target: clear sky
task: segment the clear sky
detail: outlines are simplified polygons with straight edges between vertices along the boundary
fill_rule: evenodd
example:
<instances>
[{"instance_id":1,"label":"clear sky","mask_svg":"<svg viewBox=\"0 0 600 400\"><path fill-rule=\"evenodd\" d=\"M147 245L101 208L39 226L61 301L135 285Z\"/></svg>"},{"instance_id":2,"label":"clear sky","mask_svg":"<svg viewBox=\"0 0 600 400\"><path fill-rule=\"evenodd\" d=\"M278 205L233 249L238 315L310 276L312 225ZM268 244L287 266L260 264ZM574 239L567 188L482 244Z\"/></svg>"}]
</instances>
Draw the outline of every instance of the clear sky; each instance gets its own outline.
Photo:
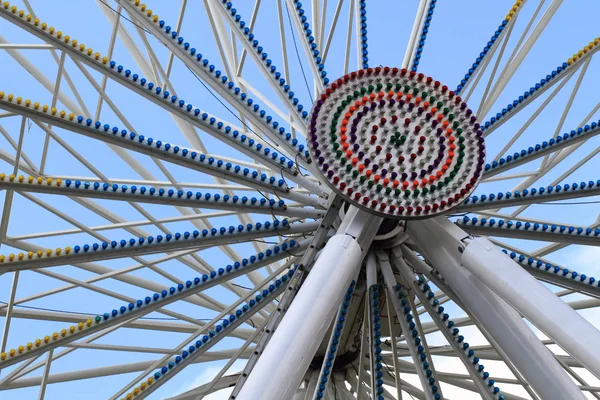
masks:
<instances>
[{"instance_id":1,"label":"clear sky","mask_svg":"<svg viewBox=\"0 0 600 400\"><path fill-rule=\"evenodd\" d=\"M438 0L419 69L454 89L512 6L513 0ZM494 114L596 37L600 2L592 0L565 1L491 109ZM369 65L400 66L418 5L418 0L368 1ZM38 18L105 55L111 38L110 10L99 2L75 0L55 1L29 0ZM187 141L169 114L109 79L106 90L116 107L139 133L186 146ZM104 144L57 128L57 135L94 168L109 179L144 179L140 172L133 169ZM70 224L29 199L16 194L8 230L8 237L73 228ZM93 314L102 313L122 305L122 301L80 288L28 302L28 306ZM511 147L510 154L552 137L580 72L578 71ZM0 50L0 90L49 105L53 96L4 50ZM203 3L189 0L180 33L216 66L223 66ZM156 359L157 354L79 350L53 363L51 374ZM178 60L174 61L170 79L179 97L237 125L237 119L212 96ZM48 386L46 400L67 398L103 399L135 377L134 373ZM599 102L598 60L591 60L560 133L576 128ZM276 0L263 0L253 32L280 71L284 65L278 28ZM311 73L301 48L297 57L284 7L284 21L291 86L307 110L314 97ZM540 206L530 207L522 216L584 226L594 222L600 209L598 204ZM183 334L122 329L101 338L97 343L172 348L185 338ZM221 361L191 366L158 391L154 398L168 397L210 380L225 362ZM94 173L55 141L51 139L44 173L60 176L94 177ZM571 246L547 258L588 274L600 275L597 247ZM7 343L10 348L66 327L65 323L14 318ZM343 74L349 0L345 0L325 64L330 80ZM492 134L487 141L487 155L491 161L547 97L547 93ZM34 196L86 226L106 225L110 222L71 200L49 195ZM66 284L39 272L28 271L20 274L17 299L60 287ZM87 108L94 114L99 95L68 56L64 65ZM35 123L28 124L23 150L36 167L40 166L46 134ZM250 58L246 59L242 78L279 108L285 109ZM52 83L56 78L58 66L49 50L29 50L20 52ZM537 182L535 187L549 184L600 144L595 137ZM529 0L521 10L503 60L507 60L540 2ZM50 248L94 241L87 233L30 239L32 243ZM8 43L37 44L40 40L0 18L0 37ZM149 7L172 26L177 23L180 1L148 0ZM145 220L144 214L127 204L97 200L98 204L127 221ZM599 160L595 156L563 181L569 183L598 179ZM164 164L179 182L212 183L212 178L180 167ZM111 280L97 286L136 298L146 296L149 291ZM210 153L249 161L204 133L199 134ZM215 312L184 303L172 305L169 309L200 319L215 317ZM111 58L133 71L142 73L120 39ZM154 180L167 181L166 175L149 157L131 154ZM162 263L161 268L184 281L197 274L177 261ZM476 194L512 190L518 179L481 184ZM173 208L146 204L141 209L156 219L182 215ZM211 249L198 253L216 269L231 262L221 251ZM0 126L15 142L19 135L20 117L0 118ZM38 387L2 392L0 398L9 400L36 398ZM53 272L82 280L95 275L71 266L49 268ZM147 56L142 40L131 23L121 18L120 24L130 33L143 56ZM151 36L148 40L164 68L168 64L168 51ZM116 113L104 104L99 119L112 125L123 126ZM212 288L207 294L228 305L237 298L229 291ZM13 274L0 275L0 301L7 301ZM142 268L132 275L169 285L167 278ZM246 21L250 18L254 2L238 0L234 4ZM491 66L468 103L477 109ZM131 234L121 229L108 229L100 233L111 239L129 238ZM194 229L191 222L171 222L164 226L174 232ZM337 1L328 1L325 33L329 32ZM114 269L133 265L131 258L100 263ZM256 252L250 244L232 246L242 257ZM242 343L239 339L226 339L214 349L230 349ZM235 217L214 218L213 224L218 227L237 223ZM530 251L544 243L506 241ZM14 155L14 149L5 137L0 135L0 149ZM438 369L453 371L457 366L440 357ZM350 70L357 69L354 41L351 47ZM468 399L466 392L448 390L453 399ZM60 89L73 101L73 92L63 79ZM517 172L530 171L540 165L536 162L513 170ZM12 166L0 159L0 172L12 173ZM159 228L149 225L141 227L149 234L159 234ZM546 0L541 7L536 23L552 1ZM599 322L599 314L592 309L585 314ZM491 362L490 369L500 375L506 372ZM10 253L15 249L2 244L0 254ZM477 331L472 333L471 344L482 340ZM100 73L89 70L94 80L101 83ZM235 281L243 286L251 284L245 277ZM227 398L227 394L214 394L211 399ZM311 1L303 5L309 17ZM151 318L164 318L163 314L151 314ZM257 216L257 222L269 219L264 216ZM301 36L294 32L298 47ZM0 204L4 203L4 194L0 192ZM22 1L13 2L22 9ZM59 101L58 108L68 108ZM591 120L598 120L598 111Z\"/></svg>"}]
</instances>

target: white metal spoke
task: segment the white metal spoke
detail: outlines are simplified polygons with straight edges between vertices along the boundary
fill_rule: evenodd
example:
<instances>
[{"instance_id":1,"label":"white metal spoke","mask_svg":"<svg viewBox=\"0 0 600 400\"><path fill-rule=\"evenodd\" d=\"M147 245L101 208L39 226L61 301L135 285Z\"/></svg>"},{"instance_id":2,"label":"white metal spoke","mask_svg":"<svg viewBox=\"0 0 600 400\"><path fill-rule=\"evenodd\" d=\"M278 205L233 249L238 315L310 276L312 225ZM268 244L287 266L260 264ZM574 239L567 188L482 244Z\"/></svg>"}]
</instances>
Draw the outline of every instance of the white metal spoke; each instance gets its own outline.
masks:
<instances>
[{"instance_id":1,"label":"white metal spoke","mask_svg":"<svg viewBox=\"0 0 600 400\"><path fill-rule=\"evenodd\" d=\"M552 18L562 3L562 0L553 0L545 12L540 19L523 46L515 56L511 63L505 66L491 92L488 100L479 111L479 115L486 115L498 96L506 86L512 76L521 64L541 34L545 29Z\"/></svg>"},{"instance_id":2,"label":"white metal spoke","mask_svg":"<svg viewBox=\"0 0 600 400\"><path fill-rule=\"evenodd\" d=\"M263 287L279 274L292 265L295 260L292 260L292 262L288 262L261 282L252 290L235 302L228 308L224 310L209 322L202 328L193 331L193 335L186 339L173 349L173 352L179 353L184 349L187 344L197 339L201 335L205 335L208 328L216 324L225 316L233 311L241 304L248 301L253 297L255 292ZM153 370L166 362L170 359L171 355L169 354L152 363L139 375L131 381L112 397L116 398L130 389ZM262 303L258 308L263 308L266 303Z\"/></svg>"},{"instance_id":3,"label":"white metal spoke","mask_svg":"<svg viewBox=\"0 0 600 400\"><path fill-rule=\"evenodd\" d=\"M0 389L7 398L64 396L86 381L107 380L92 396L114 400L161 397L192 400L225 395L231 400L320 400L481 398L491 400L600 399L600 388L590 376L600 377L600 355L593 346L600 336L593 314L600 308L600 285L585 257L600 245L600 217L591 216L600 188L594 173L600 104L591 96L598 37L553 69L538 63L548 74L498 112L490 113L509 92L530 81L531 57L543 46L570 55L568 43L585 42L585 29L564 31L565 43L555 41L551 32L574 5L560 0L514 1L491 35L479 22L460 28L469 36L456 39L463 45L488 37L453 92L439 77L453 73L452 66L437 60L446 41L429 35L448 22L448 10L435 0L391 7L363 0L276 0L277 10L256 2L212 0L144 4L141 0L101 0L68 13L22 0L23 8L2 2L0 16L8 25L0 40L0 58L8 79L0 90L0 191L3 211L0 220L0 310L4 327L0 341ZM399 68L381 62L400 46L375 34L383 31L409 35ZM174 394L178 382L193 381L200 372L204 381ZM83 44L88 38L100 38L102 53ZM477 5L464 12L468 20L484 9ZM86 25L70 24L84 10ZM502 126L509 136L488 136ZM89 311L76 304L97 304Z\"/></svg>"},{"instance_id":4,"label":"white metal spoke","mask_svg":"<svg viewBox=\"0 0 600 400\"><path fill-rule=\"evenodd\" d=\"M255 63L260 69L263 75L283 103L287 105L289 111L295 115L296 119L304 123L307 116L302 114L303 105L298 104L298 100L288 96L287 92L291 90L285 79L281 78L279 73L269 60L268 66L265 57L259 56L262 52L268 50L261 47L259 52L258 47L258 39L252 34L253 40L248 37L252 32L250 29L247 33L244 29L245 23L243 27L240 23L236 22L236 16L241 15L237 13L233 16L232 7L219 1L210 0L214 1L215 7L223 18L225 19L230 26L232 31L243 45L246 51L253 59ZM283 87L288 86L286 91Z\"/></svg>"},{"instance_id":5,"label":"white metal spoke","mask_svg":"<svg viewBox=\"0 0 600 400\"><path fill-rule=\"evenodd\" d=\"M30 183L29 179L21 181L21 177L11 180L7 177L0 182L0 188L29 193L39 193L111 200L129 201L141 203L159 204L186 207L191 207L224 210L238 210L243 212L276 215L283 215L307 218L319 218L324 214L324 210L310 209L287 207L283 201L279 201L253 198L244 200L232 199L228 195L222 196L218 193L206 193L167 189L169 190L134 186L130 187L126 185L119 186L115 184L82 182L78 180L65 179L64 185L62 181L35 180L32 176Z\"/></svg>"}]
</instances>

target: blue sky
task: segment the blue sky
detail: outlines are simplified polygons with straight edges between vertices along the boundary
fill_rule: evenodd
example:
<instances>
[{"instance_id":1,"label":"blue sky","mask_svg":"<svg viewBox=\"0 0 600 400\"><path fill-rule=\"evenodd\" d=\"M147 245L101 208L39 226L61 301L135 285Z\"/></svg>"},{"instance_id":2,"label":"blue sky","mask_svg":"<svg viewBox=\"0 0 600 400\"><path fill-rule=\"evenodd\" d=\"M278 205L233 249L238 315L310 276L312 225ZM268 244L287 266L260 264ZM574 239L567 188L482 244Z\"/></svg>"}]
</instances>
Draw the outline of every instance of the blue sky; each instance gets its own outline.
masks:
<instances>
[{"instance_id":1,"label":"blue sky","mask_svg":"<svg viewBox=\"0 0 600 400\"><path fill-rule=\"evenodd\" d=\"M513 1L439 0L437 4L419 70L454 88L502 20ZM590 0L564 3L492 108L494 114L597 36L595 16L600 12L600 3ZM401 64L418 1L369 2L368 7L369 60L371 65L397 66ZM112 27L95 2L70 0L58 3L38 0L29 0L38 17L105 55ZM161 109L110 80L106 92L138 132L182 145L188 144L171 117ZM109 178L142 179L139 175L104 144L66 131L56 130L57 134L87 161ZM8 237L55 230L69 229L73 226L17 194L13 204ZM31 306L86 313L101 313L121 305L121 301L82 289L75 289L27 303ZM191 74L180 61L174 61L171 81L180 97L230 122L239 122ZM48 104L53 96L4 51L0 50L1 90ZM202 2L189 2L180 33L216 65L222 65ZM577 73L512 147L511 153L551 137L577 77ZM52 364L52 373L154 359L157 355L79 350ZM46 399L62 399L67 394L88 399L102 399L113 393L105 387L119 388L136 375L129 374L48 386ZM264 0L253 31L279 70L283 66L275 0ZM598 62L593 59L560 133L574 129L598 102ZM594 221L600 209L598 203L578 206L538 206L529 208L522 216L556 221L574 225L587 225ZM181 334L123 329L106 336L98 343L164 347L173 347L186 337ZM309 93L300 66L301 62L312 91L310 70L300 48L300 63L296 56L284 9L291 85L306 108L310 107L314 93ZM55 142L50 141L46 172L55 175L92 177L93 173ZM9 348L65 327L65 323L13 318L8 342ZM548 257L555 261L590 274L599 274L596 250L580 246L572 246ZM343 65L348 7L344 4L325 67L331 80L343 74ZM546 94L490 136L487 142L488 157L493 157L545 99ZM188 388L224 362L191 366L156 393L156 399ZM107 221L70 200L48 195L38 195L42 200L88 226L105 225ZM21 273L17 299L65 285L35 272ZM94 113L98 94L68 57L65 66L89 110ZM45 133L33 123L26 133L23 150L36 166L40 163ZM46 49L21 52L53 83L56 77L57 64ZM595 137L537 183L536 187L548 184L600 144ZM283 110L282 105L251 60L247 58L243 77ZM50 248L89 242L91 237L85 233L31 240L36 244ZM40 43L39 39L0 19L0 33L9 43ZM148 5L172 26L177 19L179 2L154 0ZM509 55L538 3L532 0L526 3L518 19L507 49ZM144 216L127 204L98 200L98 204L129 221L143 220ZM567 183L596 180L599 162L596 157L566 179ZM211 178L177 166L167 165L171 174L181 182L212 183ZM103 288L135 297L146 296L148 291L112 280L98 284ZM245 156L232 151L208 135L200 133L202 140L211 153L247 160ZM196 318L213 318L214 312L183 303L168 308ZM141 71L118 39L113 59L134 71ZM175 260L160 265L168 272L184 280L196 275ZM216 267L228 264L230 260L215 248L199 252L203 258ZM475 193L511 190L518 182L514 180L482 184ZM143 208L156 219L180 215L174 208L146 204ZM135 159L158 180L165 181L165 175L148 157L132 153ZM78 279L89 279L94 274L69 266L50 268L49 270ZM20 117L0 118L0 124L15 141L18 137ZM3 399L32 398L37 395L37 387L1 393ZM7 301L12 274L0 275L0 301ZM168 280L143 268L132 274L169 286ZM114 113L104 104L100 120L113 125L124 126ZM213 289L207 293L228 305L236 296L223 289ZM149 41L164 67L169 53L153 37ZM242 16L248 20L254 2L237 0L236 6ZM128 238L132 235L120 229L108 229L101 233L112 239ZM173 232L193 229L189 221L165 224ZM104 266L117 269L132 265L132 260L103 261ZM250 244L232 246L242 257L256 252ZM129 21L120 20L142 50L142 42ZM217 345L218 350L232 348L242 343L237 339L228 339ZM233 217L221 217L212 221L216 227L237 222ZM507 241L526 250L532 250L542 244ZM327 32L337 3L330 1L327 12ZM478 106L483 84L469 101L472 108ZM0 149L15 154L6 138L0 137ZM11 172L12 166L0 160L1 172ZM64 80L60 86L68 97L74 97ZM151 234L159 233L158 228L150 225L142 228ZM354 51L351 57L351 70L357 68ZM3 244L0 253L5 254L14 250ZM99 82L102 76L91 70L92 78ZM238 278L237 283L248 285L248 279ZM532 170L529 164L514 171ZM306 1L305 8L310 16L310 2ZM257 221L267 220L266 216L258 216Z\"/></svg>"}]
</instances>

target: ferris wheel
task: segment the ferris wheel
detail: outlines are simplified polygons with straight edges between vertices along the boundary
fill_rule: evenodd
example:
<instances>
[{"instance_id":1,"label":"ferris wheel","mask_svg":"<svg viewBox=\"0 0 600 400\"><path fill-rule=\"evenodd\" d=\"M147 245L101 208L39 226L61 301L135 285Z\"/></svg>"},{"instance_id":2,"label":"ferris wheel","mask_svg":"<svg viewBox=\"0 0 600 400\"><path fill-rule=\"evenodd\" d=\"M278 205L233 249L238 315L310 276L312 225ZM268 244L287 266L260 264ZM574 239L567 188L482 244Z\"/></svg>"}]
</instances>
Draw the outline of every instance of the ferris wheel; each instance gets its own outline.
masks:
<instances>
[{"instance_id":1,"label":"ferris wheel","mask_svg":"<svg viewBox=\"0 0 600 400\"><path fill-rule=\"evenodd\" d=\"M600 245L600 218L589 221L591 211L600 187L593 170L600 103L592 88L583 102L577 95L587 89L600 37L573 45L574 54L539 76L530 76L527 58L566 6L562 0L517 1L507 6L504 17L483 36L459 38L484 47L466 62L427 53L428 34L441 24L452 5L426 0L407 5L361 0L283 0L178 2L127 0L43 4L1 3L0 172L0 305L3 329L0 341L0 398L13 398L294 400L405 399L600 399L600 323L592 314L600 305L600 282L575 262L563 265L552 259L566 249ZM395 51L396 66L377 63L374 40ZM459 64L468 70L455 81L445 82L444 64ZM403 9L401 27L382 23L392 6ZM554 132L536 133L538 120L551 121ZM515 93L523 68L529 85ZM440 69L419 67L428 56ZM560 33L570 45L574 40L568 31ZM368 32L386 32L383 39Z\"/></svg>"}]
</instances>

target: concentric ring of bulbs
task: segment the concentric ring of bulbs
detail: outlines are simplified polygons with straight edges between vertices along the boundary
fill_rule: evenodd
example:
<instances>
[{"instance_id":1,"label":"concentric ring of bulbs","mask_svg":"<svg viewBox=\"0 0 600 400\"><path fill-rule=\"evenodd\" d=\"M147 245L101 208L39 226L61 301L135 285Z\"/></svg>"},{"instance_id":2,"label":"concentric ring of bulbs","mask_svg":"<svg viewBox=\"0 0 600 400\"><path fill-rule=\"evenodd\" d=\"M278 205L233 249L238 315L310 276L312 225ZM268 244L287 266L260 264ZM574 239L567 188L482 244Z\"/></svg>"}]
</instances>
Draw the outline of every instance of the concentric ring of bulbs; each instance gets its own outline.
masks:
<instances>
[{"instance_id":1,"label":"concentric ring of bulbs","mask_svg":"<svg viewBox=\"0 0 600 400\"><path fill-rule=\"evenodd\" d=\"M404 219L429 217L446 211L465 200L476 186L481 176L485 159L484 139L476 118L461 98L440 83L425 75L389 67L358 70L340 78L324 91L313 106L309 119L309 149L327 183L337 192L356 205L381 216Z\"/></svg>"}]
</instances>

